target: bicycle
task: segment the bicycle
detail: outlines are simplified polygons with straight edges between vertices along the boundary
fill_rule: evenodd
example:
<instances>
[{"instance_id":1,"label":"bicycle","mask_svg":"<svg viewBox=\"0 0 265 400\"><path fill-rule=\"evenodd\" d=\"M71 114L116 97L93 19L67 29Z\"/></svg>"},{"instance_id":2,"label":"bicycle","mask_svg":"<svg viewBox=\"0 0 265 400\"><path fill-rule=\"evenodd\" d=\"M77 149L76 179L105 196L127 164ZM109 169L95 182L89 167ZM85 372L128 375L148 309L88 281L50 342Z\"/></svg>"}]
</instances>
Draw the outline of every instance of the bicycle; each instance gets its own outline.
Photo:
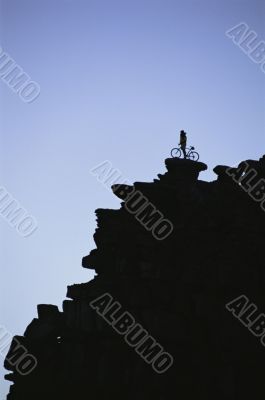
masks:
<instances>
[{"instance_id":1,"label":"bicycle","mask_svg":"<svg viewBox=\"0 0 265 400\"><path fill-rule=\"evenodd\" d=\"M199 159L199 154L195 151L195 147L192 146L186 149L186 159L189 159L194 161L198 161ZM173 148L171 151L171 156L174 158L181 158L183 153L180 147L176 148Z\"/></svg>"}]
</instances>

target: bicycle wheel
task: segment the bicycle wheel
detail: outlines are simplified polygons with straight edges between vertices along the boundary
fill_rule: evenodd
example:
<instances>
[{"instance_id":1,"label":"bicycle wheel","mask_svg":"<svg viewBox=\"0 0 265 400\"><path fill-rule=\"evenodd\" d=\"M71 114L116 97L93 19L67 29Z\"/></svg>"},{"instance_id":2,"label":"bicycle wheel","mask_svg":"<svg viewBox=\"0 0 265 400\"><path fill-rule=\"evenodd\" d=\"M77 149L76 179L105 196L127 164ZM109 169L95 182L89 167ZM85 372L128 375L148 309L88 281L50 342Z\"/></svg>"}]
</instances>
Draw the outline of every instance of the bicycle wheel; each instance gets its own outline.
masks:
<instances>
[{"instance_id":1,"label":"bicycle wheel","mask_svg":"<svg viewBox=\"0 0 265 400\"><path fill-rule=\"evenodd\" d=\"M198 152L192 151L188 154L188 157L190 160L197 161L199 160L199 154L197 153Z\"/></svg>"},{"instance_id":2,"label":"bicycle wheel","mask_svg":"<svg viewBox=\"0 0 265 400\"><path fill-rule=\"evenodd\" d=\"M171 151L171 156L174 158L181 158L182 153L180 149L178 148L173 148Z\"/></svg>"}]
</instances>

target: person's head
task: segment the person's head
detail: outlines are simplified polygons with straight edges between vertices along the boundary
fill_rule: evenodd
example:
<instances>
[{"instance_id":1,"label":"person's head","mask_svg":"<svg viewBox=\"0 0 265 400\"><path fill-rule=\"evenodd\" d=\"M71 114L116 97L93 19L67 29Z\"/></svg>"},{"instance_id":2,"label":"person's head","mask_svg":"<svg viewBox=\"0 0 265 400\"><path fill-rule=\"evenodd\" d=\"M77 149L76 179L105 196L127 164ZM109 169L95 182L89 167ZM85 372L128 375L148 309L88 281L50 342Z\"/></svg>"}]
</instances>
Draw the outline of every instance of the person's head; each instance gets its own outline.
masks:
<instances>
[{"instance_id":1,"label":"person's head","mask_svg":"<svg viewBox=\"0 0 265 400\"><path fill-rule=\"evenodd\" d=\"M181 136L186 136L186 132L183 130L181 130L180 133Z\"/></svg>"}]
</instances>

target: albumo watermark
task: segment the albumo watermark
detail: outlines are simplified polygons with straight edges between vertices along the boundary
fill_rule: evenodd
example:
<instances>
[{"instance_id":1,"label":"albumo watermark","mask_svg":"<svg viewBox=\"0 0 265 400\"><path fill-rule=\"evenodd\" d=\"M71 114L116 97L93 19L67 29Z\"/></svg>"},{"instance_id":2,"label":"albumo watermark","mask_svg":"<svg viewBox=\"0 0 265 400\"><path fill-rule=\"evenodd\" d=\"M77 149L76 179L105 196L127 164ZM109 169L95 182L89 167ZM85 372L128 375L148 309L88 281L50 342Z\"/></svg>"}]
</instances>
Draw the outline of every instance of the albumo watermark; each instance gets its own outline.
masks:
<instances>
[{"instance_id":1,"label":"albumo watermark","mask_svg":"<svg viewBox=\"0 0 265 400\"><path fill-rule=\"evenodd\" d=\"M20 205L20 203L9 193L5 187L0 186L0 215L11 227L16 229L19 234L24 237L29 237L37 230L38 226L36 219L26 211L26 209Z\"/></svg>"},{"instance_id":2,"label":"albumo watermark","mask_svg":"<svg viewBox=\"0 0 265 400\"><path fill-rule=\"evenodd\" d=\"M258 176L258 172L253 168L249 165L247 161L239 163L241 164L236 168L230 167L226 169L226 174L232 178L234 182L238 184L240 188L246 192L254 201L258 203L263 211L265 211L265 179L261 178L257 181L256 177Z\"/></svg>"},{"instance_id":3,"label":"albumo watermark","mask_svg":"<svg viewBox=\"0 0 265 400\"><path fill-rule=\"evenodd\" d=\"M265 346L265 314L258 311L258 307L248 299L248 297L244 295L240 295L240 296L236 298L230 302L226 304L226 309L233 314L233 316L237 318L244 326L248 328L251 333L256 337L259 338L262 345Z\"/></svg>"},{"instance_id":4,"label":"albumo watermark","mask_svg":"<svg viewBox=\"0 0 265 400\"><path fill-rule=\"evenodd\" d=\"M30 76L12 59L11 56L0 47L0 77L4 83L8 85L11 90L19 95L23 102L27 103L31 103L39 97L40 93L40 85L36 82L31 80Z\"/></svg>"},{"instance_id":5,"label":"albumo watermark","mask_svg":"<svg viewBox=\"0 0 265 400\"><path fill-rule=\"evenodd\" d=\"M265 40L259 40L258 35L255 31L250 29L248 25L244 22L240 22L240 23L226 31L226 36L232 39L233 43L237 45L253 62L260 65L260 68L264 74L265 72Z\"/></svg>"},{"instance_id":6,"label":"albumo watermark","mask_svg":"<svg viewBox=\"0 0 265 400\"><path fill-rule=\"evenodd\" d=\"M19 374L23 376L28 375L35 369L37 365L37 361L36 357L29 353L27 349L20 343L17 337L13 337L11 333L3 326L0 326L0 354L5 358L5 364L9 364L9 366L13 367ZM10 346L10 348L7 354L7 350Z\"/></svg>"},{"instance_id":7,"label":"albumo watermark","mask_svg":"<svg viewBox=\"0 0 265 400\"><path fill-rule=\"evenodd\" d=\"M120 170L113 168L112 163L107 160L90 169L90 173L96 176L98 181L102 184L109 190L111 190L117 195L123 196L124 207L130 214L135 216L136 220L147 230L150 231L155 239L160 241L166 239L173 231L174 227L171 221L165 218L163 214L159 211L153 203L149 201L147 197L140 191L135 189L135 187L126 179L122 179L122 183L117 184L117 181L122 178L122 174Z\"/></svg>"},{"instance_id":8,"label":"albumo watermark","mask_svg":"<svg viewBox=\"0 0 265 400\"><path fill-rule=\"evenodd\" d=\"M91 308L97 312L119 335L123 336L126 343L135 350L138 355L147 363L151 365L155 372L159 374L165 373L172 365L174 361L173 357L169 353L164 351L163 347L151 336L148 333L140 324L136 322L134 317L127 311L124 311L120 303L114 300L112 296L108 293L105 293L100 296L89 303Z\"/></svg>"}]
</instances>

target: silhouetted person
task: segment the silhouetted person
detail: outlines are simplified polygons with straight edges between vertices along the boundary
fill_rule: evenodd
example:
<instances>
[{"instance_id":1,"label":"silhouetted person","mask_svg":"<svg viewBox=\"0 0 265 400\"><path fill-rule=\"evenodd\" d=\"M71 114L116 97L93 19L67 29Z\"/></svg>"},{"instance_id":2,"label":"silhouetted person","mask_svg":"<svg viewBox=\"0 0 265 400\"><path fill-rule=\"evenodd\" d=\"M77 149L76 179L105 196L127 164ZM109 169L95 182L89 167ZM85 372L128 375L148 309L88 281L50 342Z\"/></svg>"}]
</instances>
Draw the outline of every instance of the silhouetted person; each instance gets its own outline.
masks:
<instances>
[{"instance_id":1,"label":"silhouetted person","mask_svg":"<svg viewBox=\"0 0 265 400\"><path fill-rule=\"evenodd\" d=\"M183 153L185 160L186 158L186 151L187 139L187 135L185 131L183 130L181 130L180 133L180 142L179 144Z\"/></svg>"}]
</instances>

